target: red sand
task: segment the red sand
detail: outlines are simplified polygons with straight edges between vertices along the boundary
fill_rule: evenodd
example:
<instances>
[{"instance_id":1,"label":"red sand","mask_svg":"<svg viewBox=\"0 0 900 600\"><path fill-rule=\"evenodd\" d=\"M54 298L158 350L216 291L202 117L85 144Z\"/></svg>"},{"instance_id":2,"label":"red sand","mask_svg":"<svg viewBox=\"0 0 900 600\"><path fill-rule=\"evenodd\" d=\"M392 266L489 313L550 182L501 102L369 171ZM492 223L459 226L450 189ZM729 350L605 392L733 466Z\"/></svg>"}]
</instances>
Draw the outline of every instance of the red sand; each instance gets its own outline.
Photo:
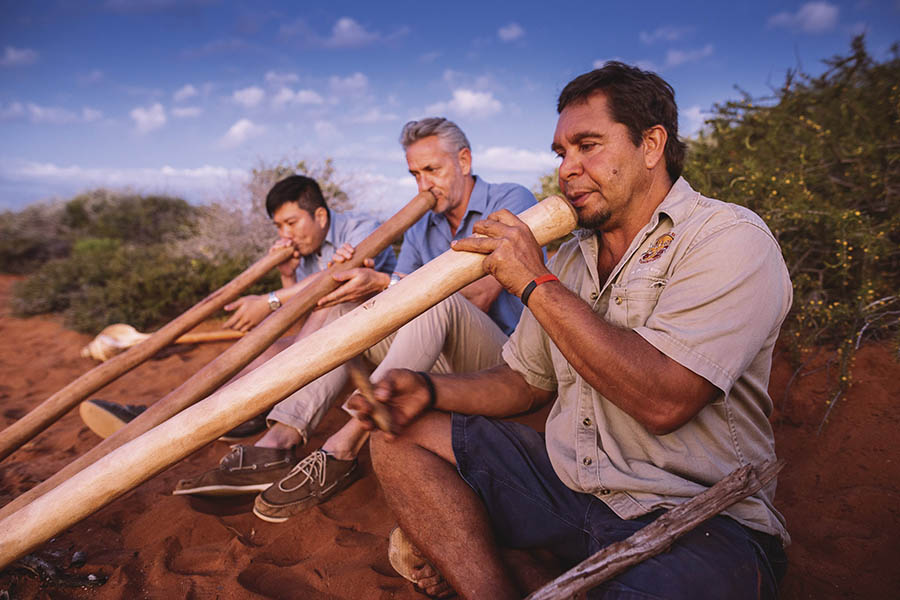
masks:
<instances>
[{"instance_id":1,"label":"red sand","mask_svg":"<svg viewBox=\"0 0 900 600\"><path fill-rule=\"evenodd\" d=\"M265 523L250 514L251 500L211 501L169 495L176 481L215 464L228 445L214 442L45 544L36 554L70 573L109 575L106 585L89 589L42 583L18 568L0 572L0 594L7 590L11 598L423 598L390 569L386 556L387 537L393 522L364 450L360 460L365 476L334 499L280 525ZM879 598L900 591L900 571L894 566L900 556L900 453L895 440L900 433L900 367L886 346L864 346L857 359L854 388L838 402L820 436L815 434L826 408L825 370L795 380L786 399L784 391L793 371L782 356L777 359L770 390L779 408L774 421L780 457L788 461L780 478L776 504L785 514L795 543L788 550L790 565L780 598ZM7 302L14 277L0 275L0 427L5 427L96 364L78 353L91 337L63 329L58 317L19 319L10 316ZM99 441L73 411L0 464L0 506L52 474ZM221 343L193 347L146 363L92 396L130 404L150 404L165 395L210 361L227 346ZM342 412L331 410L311 444L316 447L346 420ZM67 568L75 550L86 554L84 567Z\"/></svg>"}]
</instances>

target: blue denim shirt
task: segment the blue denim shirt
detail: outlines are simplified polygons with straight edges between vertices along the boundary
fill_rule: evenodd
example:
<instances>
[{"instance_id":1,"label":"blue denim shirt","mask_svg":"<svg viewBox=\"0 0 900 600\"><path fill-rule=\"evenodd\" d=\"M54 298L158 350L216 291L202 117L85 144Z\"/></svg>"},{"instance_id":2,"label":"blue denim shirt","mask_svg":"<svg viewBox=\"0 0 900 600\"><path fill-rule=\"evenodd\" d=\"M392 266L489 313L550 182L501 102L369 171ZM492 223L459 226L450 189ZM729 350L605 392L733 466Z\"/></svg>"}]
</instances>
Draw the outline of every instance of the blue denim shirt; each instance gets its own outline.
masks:
<instances>
[{"instance_id":1,"label":"blue denim shirt","mask_svg":"<svg viewBox=\"0 0 900 600\"><path fill-rule=\"evenodd\" d=\"M355 247L375 230L381 223L371 218L354 216L329 210L330 219L328 231L322 245L318 251L310 255L301 257L295 272L297 281L322 270L326 269L336 250L346 243ZM393 248L389 246L375 258L375 269L389 274L395 270L396 258Z\"/></svg>"},{"instance_id":2,"label":"blue denim shirt","mask_svg":"<svg viewBox=\"0 0 900 600\"><path fill-rule=\"evenodd\" d=\"M501 209L507 209L516 215L537 203L534 195L523 186L516 184L490 184L477 177L465 213L455 236L451 234L450 227L445 215L429 212L406 232L396 267L397 273L408 274L449 249L451 241L471 236L474 223ZM514 330L523 309L522 301L502 290L500 294L487 313L497 325L508 335Z\"/></svg>"}]
</instances>

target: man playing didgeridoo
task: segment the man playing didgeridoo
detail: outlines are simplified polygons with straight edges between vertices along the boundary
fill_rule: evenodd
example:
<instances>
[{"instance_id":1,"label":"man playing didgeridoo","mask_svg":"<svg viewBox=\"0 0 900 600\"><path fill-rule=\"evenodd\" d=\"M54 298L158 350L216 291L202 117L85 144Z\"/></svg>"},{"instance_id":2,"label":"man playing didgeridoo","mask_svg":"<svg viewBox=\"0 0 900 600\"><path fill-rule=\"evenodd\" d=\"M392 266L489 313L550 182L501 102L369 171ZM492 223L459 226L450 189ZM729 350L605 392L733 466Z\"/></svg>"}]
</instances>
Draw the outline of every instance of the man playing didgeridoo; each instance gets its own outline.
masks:
<instances>
[{"instance_id":1,"label":"man playing didgeridoo","mask_svg":"<svg viewBox=\"0 0 900 600\"><path fill-rule=\"evenodd\" d=\"M560 156L559 186L577 211L580 228L546 266L529 230L511 214L501 210L473 228L486 237L459 240L452 247L485 254L484 266L510 293L520 295L528 308L503 350L504 365L478 373L458 376L430 375L403 370L391 371L376 385L375 396L390 408L398 428L396 437L378 432L371 441L372 464L402 529L391 535L395 547L412 541L426 558L393 563L431 594L449 593L448 583L463 598L515 599L546 581L535 565L512 567L499 548L544 548L570 566L614 542L623 540L670 508L689 500L739 467L774 459L773 435L767 416L773 407L767 391L773 347L792 298L791 284L778 244L760 218L747 209L701 196L680 176L685 146L677 138L677 111L672 88L656 75L612 61L571 81L561 92L552 149ZM785 561L782 546L789 539L781 516L772 506L773 484L685 534L665 552L635 566L589 593L592 598L774 598ZM544 433L498 418L528 411L552 401ZM352 402L365 420L366 405Z\"/></svg>"},{"instance_id":2,"label":"man playing didgeridoo","mask_svg":"<svg viewBox=\"0 0 900 600\"><path fill-rule=\"evenodd\" d=\"M253 451L239 445L232 451L244 457L240 465L227 457L218 468L178 484L175 494L233 494L264 489L254 503L254 515L271 522L280 522L340 491L359 477L356 458L369 433L354 419L291 469L277 458L291 456L295 447L303 443L339 395L349 379L349 368L343 365L305 386L277 405L267 417L281 426L278 437L268 435L262 439L271 444L270 452L281 452L264 460L249 459ZM439 117L406 123L400 138L411 174L415 177L419 191L431 190L436 199L435 208L406 232L394 276L371 272L369 291L377 292L449 249L452 240L470 236L473 223L502 208L517 214L535 204L535 197L524 187L513 184L490 184L472 174L472 159L469 141L455 124ZM367 351L366 357L378 366L371 378L376 382L383 372L399 367L441 372L470 372L500 364L500 349L518 321L522 308L520 300L504 291L494 279L486 276L434 307ZM353 302L334 307L340 313L356 307Z\"/></svg>"},{"instance_id":3,"label":"man playing didgeridoo","mask_svg":"<svg viewBox=\"0 0 900 600\"><path fill-rule=\"evenodd\" d=\"M264 295L245 295L226 305L224 310L235 311L222 327L247 332L307 285L312 275L326 268L330 262L342 262L352 258L354 248L380 225L375 219L330 210L318 184L314 179L300 175L292 175L276 183L267 193L265 205L267 213L277 229L279 237L269 251L291 245L294 250L292 257L278 265L283 288ZM335 279L342 282L339 288L320 300L318 309L310 315L296 338L284 338L277 341L240 373L246 373L269 359L289 345L311 333L344 313L335 311L334 306L344 302L357 303L371 295L369 282L374 271L388 276L395 270L396 258L393 248L387 248L373 259L368 259L365 267L346 270L335 275ZM90 428L103 437L108 436L145 410L142 406L125 406L102 400L93 399L83 402L79 413ZM266 429L266 415L264 414L236 427L220 439L229 441L251 436ZM266 447L285 436L288 426L276 423L258 443L259 447ZM291 465L291 460L280 459Z\"/></svg>"}]
</instances>

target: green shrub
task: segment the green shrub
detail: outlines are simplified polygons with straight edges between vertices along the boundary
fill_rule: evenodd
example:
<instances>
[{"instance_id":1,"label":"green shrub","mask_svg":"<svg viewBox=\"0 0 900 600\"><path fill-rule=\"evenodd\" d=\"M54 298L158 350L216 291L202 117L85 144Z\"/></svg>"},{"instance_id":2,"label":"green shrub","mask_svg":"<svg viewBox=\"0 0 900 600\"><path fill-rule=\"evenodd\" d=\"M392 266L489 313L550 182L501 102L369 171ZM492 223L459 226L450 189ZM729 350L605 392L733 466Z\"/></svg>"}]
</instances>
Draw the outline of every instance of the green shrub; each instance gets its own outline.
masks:
<instances>
[{"instance_id":1,"label":"green shrub","mask_svg":"<svg viewBox=\"0 0 900 600\"><path fill-rule=\"evenodd\" d=\"M160 244L140 247L109 239L95 238L79 241L70 257L49 262L28 278L16 285L12 309L22 316L61 311L68 326L85 333L95 333L110 323L123 322L141 329L154 329L177 316L232 279L252 262L245 257L221 257L217 260L191 259L173 253L170 247ZM247 293L260 293L278 286L278 278L273 273L250 289Z\"/></svg>"},{"instance_id":2,"label":"green shrub","mask_svg":"<svg viewBox=\"0 0 900 600\"><path fill-rule=\"evenodd\" d=\"M788 338L798 358L809 348L823 344L837 346L841 390L849 384L853 353L864 337L900 339L900 127L900 57L895 46L892 58L879 64L868 55L861 36L853 41L850 55L826 60L828 70L818 78L792 72L773 98L755 99L745 94L742 99L716 106L707 131L692 143L685 173L688 180L704 194L748 206L763 217L779 241L792 277L795 295L793 308L783 328L782 339Z\"/></svg>"},{"instance_id":3,"label":"green shrub","mask_svg":"<svg viewBox=\"0 0 900 600\"><path fill-rule=\"evenodd\" d=\"M154 244L164 240L189 237L194 231L196 218L201 211L179 198L152 195L148 196L98 189L77 196L65 204L62 221L76 238L86 237L120 239L141 245Z\"/></svg>"},{"instance_id":4,"label":"green shrub","mask_svg":"<svg viewBox=\"0 0 900 600\"><path fill-rule=\"evenodd\" d=\"M32 205L19 212L6 211L0 214L0 271L8 273L23 274L30 272L49 260L67 255L71 247L69 232L61 219L63 210L61 203Z\"/></svg>"}]
</instances>

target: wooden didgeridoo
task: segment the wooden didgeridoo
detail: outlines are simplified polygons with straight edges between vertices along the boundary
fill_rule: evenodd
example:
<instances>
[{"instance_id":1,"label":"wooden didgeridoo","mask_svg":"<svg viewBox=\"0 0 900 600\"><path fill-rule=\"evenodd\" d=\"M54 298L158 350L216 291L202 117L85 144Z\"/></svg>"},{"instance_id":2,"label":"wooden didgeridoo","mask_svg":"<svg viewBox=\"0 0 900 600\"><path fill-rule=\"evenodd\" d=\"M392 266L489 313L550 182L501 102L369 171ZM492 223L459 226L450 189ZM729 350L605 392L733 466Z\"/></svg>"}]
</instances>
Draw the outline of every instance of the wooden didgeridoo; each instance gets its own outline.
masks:
<instances>
[{"instance_id":1,"label":"wooden didgeridoo","mask_svg":"<svg viewBox=\"0 0 900 600\"><path fill-rule=\"evenodd\" d=\"M284 248L267 254L224 286L215 291L169 323L151 335L151 337L85 373L53 395L0 433L0 462L61 417L83 399L148 359L177 338L216 312L276 266L290 257L292 248Z\"/></svg>"},{"instance_id":2,"label":"wooden didgeridoo","mask_svg":"<svg viewBox=\"0 0 900 600\"><path fill-rule=\"evenodd\" d=\"M128 424L46 480L20 495L0 509L0 519L4 518L120 446L132 440L181 411L209 395L265 350L300 318L315 308L318 300L340 286L333 278L334 273L361 266L366 257L375 257L435 205L435 198L429 191L417 195L406 206L380 226L358 245L351 260L343 263L336 263L327 269L312 276L309 284L302 289L239 341L177 388L155 403Z\"/></svg>"},{"instance_id":3,"label":"wooden didgeridoo","mask_svg":"<svg viewBox=\"0 0 900 600\"><path fill-rule=\"evenodd\" d=\"M354 310L305 338L303 343L292 345L259 367L132 441L115 450L0 522L0 570L31 550L252 416L273 405L306 384L368 348L416 316L484 274L483 255L449 250ZM571 231L577 222L574 211L562 198L552 197L518 215L532 230L539 244L544 244Z\"/></svg>"}]
</instances>

